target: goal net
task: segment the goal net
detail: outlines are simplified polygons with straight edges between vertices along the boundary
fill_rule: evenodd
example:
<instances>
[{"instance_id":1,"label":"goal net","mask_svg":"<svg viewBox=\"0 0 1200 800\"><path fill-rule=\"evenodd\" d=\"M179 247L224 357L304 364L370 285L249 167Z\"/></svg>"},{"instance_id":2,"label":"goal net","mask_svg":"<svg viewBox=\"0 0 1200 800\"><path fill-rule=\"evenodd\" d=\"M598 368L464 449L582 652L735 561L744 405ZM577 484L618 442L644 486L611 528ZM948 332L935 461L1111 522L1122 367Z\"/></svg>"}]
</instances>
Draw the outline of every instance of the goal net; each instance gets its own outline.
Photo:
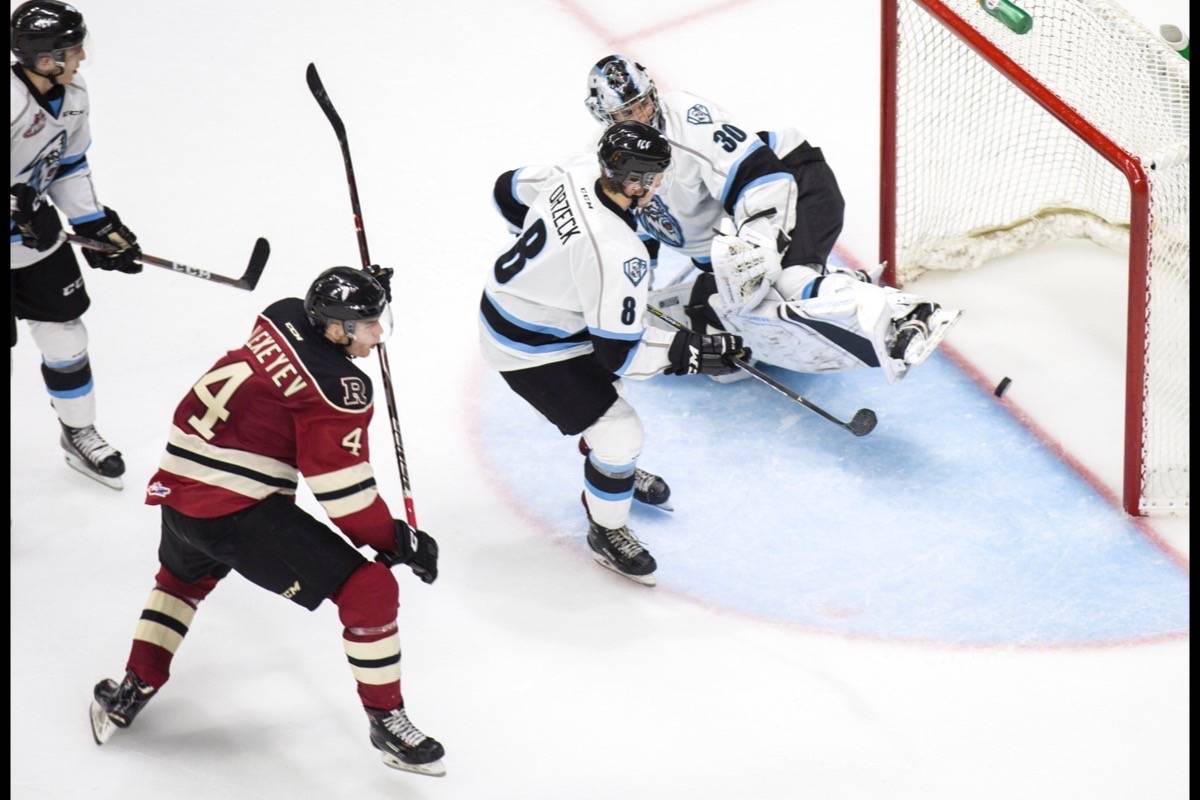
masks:
<instances>
[{"instance_id":1,"label":"goal net","mask_svg":"<svg viewBox=\"0 0 1200 800\"><path fill-rule=\"evenodd\" d=\"M1129 253L1123 501L1131 514L1189 513L1189 88L1188 61L1109 0L893 0L883 0L881 214L881 260L888 264L884 279L899 286L928 269L969 269L997 257L1063 237L1085 238Z\"/></svg>"}]
</instances>

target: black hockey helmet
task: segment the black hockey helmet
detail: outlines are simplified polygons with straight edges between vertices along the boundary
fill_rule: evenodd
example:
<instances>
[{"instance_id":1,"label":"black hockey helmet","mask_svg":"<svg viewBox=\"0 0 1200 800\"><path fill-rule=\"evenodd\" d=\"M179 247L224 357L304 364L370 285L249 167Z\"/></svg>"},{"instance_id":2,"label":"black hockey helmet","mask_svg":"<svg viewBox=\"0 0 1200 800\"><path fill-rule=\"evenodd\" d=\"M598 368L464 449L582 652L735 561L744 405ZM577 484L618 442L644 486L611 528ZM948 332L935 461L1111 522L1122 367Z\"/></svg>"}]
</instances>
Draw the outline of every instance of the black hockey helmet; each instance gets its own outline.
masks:
<instances>
[{"instance_id":1,"label":"black hockey helmet","mask_svg":"<svg viewBox=\"0 0 1200 800\"><path fill-rule=\"evenodd\" d=\"M59 0L28 0L13 12L10 22L10 37L11 51L22 66L33 68L41 56L49 56L57 62L63 62L63 52L83 43L88 32L82 15L75 7Z\"/></svg>"},{"instance_id":2,"label":"black hockey helmet","mask_svg":"<svg viewBox=\"0 0 1200 800\"><path fill-rule=\"evenodd\" d=\"M304 308L307 317L312 325L322 333L330 322L341 322L347 334L353 337L355 321L380 319L389 310L385 289L375 278L365 271L343 266L336 266L321 273L311 284L305 297Z\"/></svg>"},{"instance_id":3,"label":"black hockey helmet","mask_svg":"<svg viewBox=\"0 0 1200 800\"><path fill-rule=\"evenodd\" d=\"M646 187L650 186L656 176L666 172L671 162L671 147L666 138L653 127L636 121L623 121L610 126L601 137L598 146L598 157L603 175L612 187L619 190L628 180L636 180Z\"/></svg>"},{"instance_id":4,"label":"black hockey helmet","mask_svg":"<svg viewBox=\"0 0 1200 800\"><path fill-rule=\"evenodd\" d=\"M629 118L629 112L638 104L648 101L653 109L652 124L661 130L662 126L661 108L654 82L642 65L624 56L613 54L600 59L588 72L588 95L584 104L597 120L606 125Z\"/></svg>"}]
</instances>

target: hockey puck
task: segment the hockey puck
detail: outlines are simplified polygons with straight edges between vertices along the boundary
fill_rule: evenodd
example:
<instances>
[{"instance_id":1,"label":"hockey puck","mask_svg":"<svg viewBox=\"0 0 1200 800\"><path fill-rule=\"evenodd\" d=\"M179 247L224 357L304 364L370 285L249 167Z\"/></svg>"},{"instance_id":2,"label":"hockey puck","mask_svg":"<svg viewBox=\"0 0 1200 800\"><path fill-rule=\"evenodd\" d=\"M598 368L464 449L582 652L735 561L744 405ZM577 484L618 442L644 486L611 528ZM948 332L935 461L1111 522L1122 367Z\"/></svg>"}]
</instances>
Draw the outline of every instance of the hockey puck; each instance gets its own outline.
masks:
<instances>
[{"instance_id":1,"label":"hockey puck","mask_svg":"<svg viewBox=\"0 0 1200 800\"><path fill-rule=\"evenodd\" d=\"M995 396L1001 397L1007 389L1011 382L1010 377L1003 377L997 385L994 391Z\"/></svg>"}]
</instances>

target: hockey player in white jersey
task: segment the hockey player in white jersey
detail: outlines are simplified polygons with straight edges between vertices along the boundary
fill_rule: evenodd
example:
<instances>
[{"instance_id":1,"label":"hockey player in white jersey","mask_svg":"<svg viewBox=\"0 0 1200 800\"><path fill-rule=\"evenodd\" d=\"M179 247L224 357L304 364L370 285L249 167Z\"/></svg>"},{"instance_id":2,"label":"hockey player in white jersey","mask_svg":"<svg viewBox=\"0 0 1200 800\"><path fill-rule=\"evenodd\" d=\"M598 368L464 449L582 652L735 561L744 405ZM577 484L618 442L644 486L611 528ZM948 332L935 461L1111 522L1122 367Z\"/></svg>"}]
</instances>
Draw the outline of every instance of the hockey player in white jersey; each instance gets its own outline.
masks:
<instances>
[{"instance_id":1,"label":"hockey player in white jersey","mask_svg":"<svg viewBox=\"0 0 1200 800\"><path fill-rule=\"evenodd\" d=\"M583 500L589 522L588 542L598 563L638 582L653 585L656 562L626 526L635 492L651 503L669 494L665 481L636 467L644 436L639 417L623 395L622 378L645 379L658 374L726 374L735 370L729 357L745 355L740 337L722 332L706 335L647 327L642 319L649 289L650 254L636 232L635 208L645 208L659 191L672 158L672 147L655 128L628 120L609 127L600 138L596 160L552 168L553 176L530 202L518 242L496 259L481 299L480 340L485 361L500 372L510 387L559 428L564 435L581 435L580 448L585 455Z\"/></svg>"},{"instance_id":2,"label":"hockey player in white jersey","mask_svg":"<svg viewBox=\"0 0 1200 800\"><path fill-rule=\"evenodd\" d=\"M880 366L889 381L900 380L910 367L926 359L960 313L916 296L873 285L874 274L828 265L828 259L843 225L844 203L834 175L820 151L795 129L750 133L713 102L684 91L660 94L643 66L621 55L608 55L589 70L587 108L603 124L630 119L654 125L670 141L676 154L672 182L637 214L644 235L688 257L700 272L695 278L652 292L652 303L700 332L712 329L738 330L762 361L798 371L817 372ZM510 224L548 176L546 167L528 167L503 174L495 185L494 200Z\"/></svg>"},{"instance_id":3,"label":"hockey player in white jersey","mask_svg":"<svg viewBox=\"0 0 1200 800\"><path fill-rule=\"evenodd\" d=\"M16 318L25 319L42 356L42 375L62 428L60 442L69 465L104 484L120 490L125 469L121 455L95 429L95 399L87 347L89 336L81 318L90 302L74 252L66 242L58 212L64 213L76 233L115 245L121 250L111 255L85 249L84 255L91 267L135 273L143 267L133 259L140 254L136 238L115 213L97 200L86 153L90 145L88 88L77 71L86 54L86 25L78 9L57 0L32 0L17 7L10 19L11 49L15 59L10 74L10 350L17 342Z\"/></svg>"}]
</instances>

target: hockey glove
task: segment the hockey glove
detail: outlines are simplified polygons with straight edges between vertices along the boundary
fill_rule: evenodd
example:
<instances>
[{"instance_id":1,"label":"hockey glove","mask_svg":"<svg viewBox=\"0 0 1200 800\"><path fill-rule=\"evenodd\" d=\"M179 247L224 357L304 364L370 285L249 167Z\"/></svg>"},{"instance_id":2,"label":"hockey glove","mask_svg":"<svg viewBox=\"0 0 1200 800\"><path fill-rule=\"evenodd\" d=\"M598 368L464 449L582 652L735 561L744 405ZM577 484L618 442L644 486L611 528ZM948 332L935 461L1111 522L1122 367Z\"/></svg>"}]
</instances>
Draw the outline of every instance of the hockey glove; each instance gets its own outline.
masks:
<instances>
[{"instance_id":1,"label":"hockey glove","mask_svg":"<svg viewBox=\"0 0 1200 800\"><path fill-rule=\"evenodd\" d=\"M421 530L413 530L406 522L394 519L396 546L394 552L380 551L375 559L389 568L398 564L407 564L415 575L429 585L437 579L438 544L433 537Z\"/></svg>"},{"instance_id":2,"label":"hockey glove","mask_svg":"<svg viewBox=\"0 0 1200 800\"><path fill-rule=\"evenodd\" d=\"M744 348L742 338L734 334L724 333L708 335L700 335L688 330L682 330L676 333L668 352L671 365L665 370L665 374L676 375L700 374L723 375L737 371L733 358L749 359L751 354L749 348Z\"/></svg>"},{"instance_id":3,"label":"hockey glove","mask_svg":"<svg viewBox=\"0 0 1200 800\"><path fill-rule=\"evenodd\" d=\"M37 192L27 184L20 183L10 187L10 218L20 236L23 245L41 252L49 249L57 243L61 229L61 223L57 214L49 204L39 202Z\"/></svg>"},{"instance_id":4,"label":"hockey glove","mask_svg":"<svg viewBox=\"0 0 1200 800\"><path fill-rule=\"evenodd\" d=\"M390 268L385 268L378 265L369 265L364 269L380 283L385 292L387 302L392 302L392 295L390 283L394 270Z\"/></svg>"},{"instance_id":5,"label":"hockey glove","mask_svg":"<svg viewBox=\"0 0 1200 800\"><path fill-rule=\"evenodd\" d=\"M74 229L77 234L119 247L118 253L109 254L83 247L83 255L91 267L106 270L116 270L131 274L140 273L144 267L134 259L141 257L141 248L137 244L137 238L121 221L116 212L105 206L103 216L97 219L75 225Z\"/></svg>"}]
</instances>

